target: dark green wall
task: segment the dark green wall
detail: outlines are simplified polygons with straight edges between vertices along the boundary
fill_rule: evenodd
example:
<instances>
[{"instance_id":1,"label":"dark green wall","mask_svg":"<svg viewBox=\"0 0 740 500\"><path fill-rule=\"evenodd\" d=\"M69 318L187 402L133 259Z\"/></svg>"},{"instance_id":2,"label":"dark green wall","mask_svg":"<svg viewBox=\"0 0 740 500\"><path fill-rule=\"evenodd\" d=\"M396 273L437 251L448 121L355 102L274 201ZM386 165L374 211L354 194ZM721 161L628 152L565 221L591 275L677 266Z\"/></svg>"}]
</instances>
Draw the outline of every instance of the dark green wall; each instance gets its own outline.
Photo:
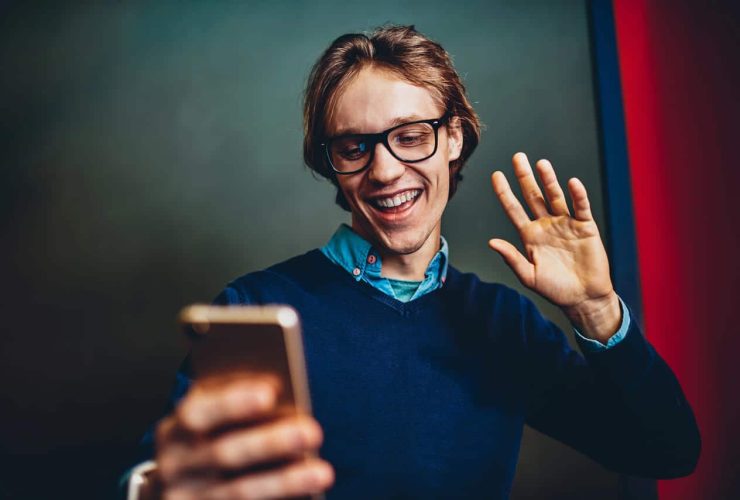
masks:
<instances>
[{"instance_id":1,"label":"dark green wall","mask_svg":"<svg viewBox=\"0 0 740 500\"><path fill-rule=\"evenodd\" d=\"M590 188L597 220L602 220L597 137L585 1L470 1L360 1L216 3L86 3L78 6L10 4L0 7L0 257L2 350L0 356L2 415L0 441L9 465L1 475L0 494L44 496L58 484L77 484L80 466L89 473L88 494L101 494L129 456L130 446L157 415L186 346L173 326L176 310L188 303L209 301L229 279L323 244L346 215L333 204L333 187L312 177L301 163L301 93L310 65L336 36L390 22L411 24L443 44L452 55L486 128L479 147L466 168L465 179L445 216L443 232L450 242L452 263L486 278L517 286L513 275L485 245L491 236L516 237L490 192L489 173L494 169L510 170L510 156L518 150L552 159L562 178L578 174ZM617 478L557 443L527 432L513 498L608 498ZM566 327L556 309L539 301L546 313Z\"/></svg>"}]
</instances>

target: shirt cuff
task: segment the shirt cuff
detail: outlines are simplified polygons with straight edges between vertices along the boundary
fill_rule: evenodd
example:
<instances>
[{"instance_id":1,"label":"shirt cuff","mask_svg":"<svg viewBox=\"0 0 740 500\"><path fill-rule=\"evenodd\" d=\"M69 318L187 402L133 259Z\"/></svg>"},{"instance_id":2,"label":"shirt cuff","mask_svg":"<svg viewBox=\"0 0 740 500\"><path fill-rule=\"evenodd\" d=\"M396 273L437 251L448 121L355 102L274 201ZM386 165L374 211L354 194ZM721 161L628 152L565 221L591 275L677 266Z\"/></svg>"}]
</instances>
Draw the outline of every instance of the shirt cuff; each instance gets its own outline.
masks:
<instances>
[{"instance_id":1,"label":"shirt cuff","mask_svg":"<svg viewBox=\"0 0 740 500\"><path fill-rule=\"evenodd\" d=\"M622 320L619 328L609 339L605 345L599 341L585 337L575 328L573 328L582 349L591 352L598 352L610 349L622 341L625 337L631 322L629 310L619 296L619 301L622 314Z\"/></svg>"},{"instance_id":2,"label":"shirt cuff","mask_svg":"<svg viewBox=\"0 0 740 500\"><path fill-rule=\"evenodd\" d=\"M148 460L137 465L129 470L121 479L119 483L120 489L124 494L123 498L127 500L143 500L141 488L148 482L144 474L150 473L158 468L153 460Z\"/></svg>"}]
</instances>

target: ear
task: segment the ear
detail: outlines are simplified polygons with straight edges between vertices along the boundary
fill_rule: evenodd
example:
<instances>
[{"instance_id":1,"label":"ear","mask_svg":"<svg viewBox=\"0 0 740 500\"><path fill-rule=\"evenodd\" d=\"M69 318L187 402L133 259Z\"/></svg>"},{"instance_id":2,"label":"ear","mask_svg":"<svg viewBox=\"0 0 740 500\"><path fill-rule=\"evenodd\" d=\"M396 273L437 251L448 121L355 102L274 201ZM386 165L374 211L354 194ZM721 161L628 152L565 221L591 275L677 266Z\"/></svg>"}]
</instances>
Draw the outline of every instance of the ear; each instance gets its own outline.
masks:
<instances>
[{"instance_id":1,"label":"ear","mask_svg":"<svg viewBox=\"0 0 740 500\"><path fill-rule=\"evenodd\" d=\"M447 126L448 146L448 157L449 161L457 160L460 156L463 143L463 135L462 126L459 117L454 116L449 119Z\"/></svg>"}]
</instances>

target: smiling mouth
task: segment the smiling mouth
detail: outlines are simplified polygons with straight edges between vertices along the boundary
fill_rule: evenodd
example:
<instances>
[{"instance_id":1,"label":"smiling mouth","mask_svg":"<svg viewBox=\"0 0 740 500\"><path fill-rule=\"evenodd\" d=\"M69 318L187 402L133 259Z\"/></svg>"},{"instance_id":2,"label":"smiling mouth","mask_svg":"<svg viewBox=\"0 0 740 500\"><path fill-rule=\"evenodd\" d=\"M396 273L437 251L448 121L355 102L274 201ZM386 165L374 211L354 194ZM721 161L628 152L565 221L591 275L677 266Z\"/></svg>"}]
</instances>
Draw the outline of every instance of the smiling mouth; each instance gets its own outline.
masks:
<instances>
[{"instance_id":1,"label":"smiling mouth","mask_svg":"<svg viewBox=\"0 0 740 500\"><path fill-rule=\"evenodd\" d=\"M376 198L371 200L370 202L374 208L382 212L390 213L394 213L402 211L414 204L415 201L422 192L420 189L412 189L393 195L395 196Z\"/></svg>"}]
</instances>

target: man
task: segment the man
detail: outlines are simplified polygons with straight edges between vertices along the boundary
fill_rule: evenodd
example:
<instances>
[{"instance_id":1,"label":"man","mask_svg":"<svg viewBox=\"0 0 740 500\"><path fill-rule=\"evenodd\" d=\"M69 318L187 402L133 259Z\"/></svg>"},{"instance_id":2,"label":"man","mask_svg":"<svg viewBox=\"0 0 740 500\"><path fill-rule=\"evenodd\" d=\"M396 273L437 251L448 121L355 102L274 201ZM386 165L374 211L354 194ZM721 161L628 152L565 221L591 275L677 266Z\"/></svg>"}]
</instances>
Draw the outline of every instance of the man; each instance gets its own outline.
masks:
<instances>
[{"instance_id":1,"label":"man","mask_svg":"<svg viewBox=\"0 0 740 500\"><path fill-rule=\"evenodd\" d=\"M275 409L276 388L259 376L215 386L191 383L187 362L179 374L171 413L158 424L154 448L158 472L167 498L274 498L322 492L341 498L486 496L505 499L510 491L524 422L564 442L617 471L653 477L672 477L692 472L699 454L699 438L693 415L671 371L646 342L613 289L606 254L590 210L586 189L576 178L568 182L572 213L551 164L543 159L535 164L544 194L524 153L513 156L514 170L533 218L529 217L500 171L492 175L493 190L522 238L526 257L509 242L493 238L488 244L503 257L524 285L561 307L574 326L586 360L569 348L563 334L524 298L504 286L483 283L447 264L447 244L441 236L441 217L449 197L454 195L463 165L477 145L480 125L446 51L410 27L385 27L366 35L346 35L337 39L320 58L309 77L304 108L305 158L308 165L337 185L337 202L351 212L351 226L341 226L326 246L230 283L215 302L223 304L289 303L300 312L315 415L267 419ZM303 452L320 450L320 459L304 459Z\"/></svg>"}]
</instances>

